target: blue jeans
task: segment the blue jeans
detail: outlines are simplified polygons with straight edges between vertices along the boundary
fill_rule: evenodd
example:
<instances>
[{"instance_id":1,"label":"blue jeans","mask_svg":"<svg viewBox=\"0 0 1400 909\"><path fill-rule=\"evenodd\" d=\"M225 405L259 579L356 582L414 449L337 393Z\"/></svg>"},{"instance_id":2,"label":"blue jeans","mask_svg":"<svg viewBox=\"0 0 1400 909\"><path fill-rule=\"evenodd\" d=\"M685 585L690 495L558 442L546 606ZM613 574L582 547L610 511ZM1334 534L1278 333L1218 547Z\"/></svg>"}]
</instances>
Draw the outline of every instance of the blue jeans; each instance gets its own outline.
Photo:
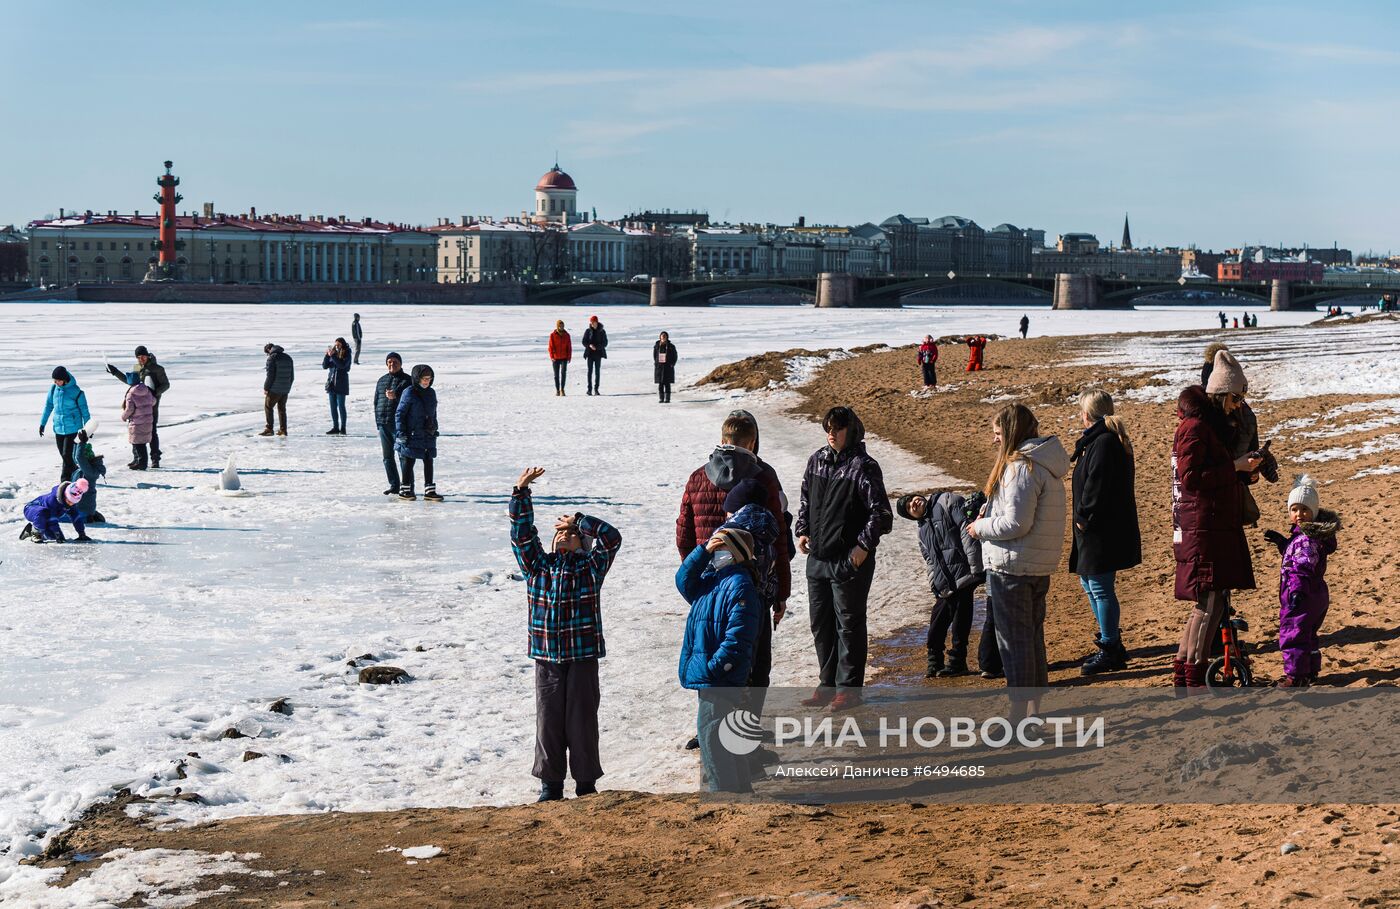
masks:
<instances>
[{"instance_id":1,"label":"blue jeans","mask_svg":"<svg viewBox=\"0 0 1400 909\"><path fill-rule=\"evenodd\" d=\"M1120 606L1115 590L1115 581L1116 573L1110 572L1105 574L1095 575L1080 575L1080 582L1089 599L1100 629L1100 639L1106 643L1117 643L1120 637Z\"/></svg>"},{"instance_id":2,"label":"blue jeans","mask_svg":"<svg viewBox=\"0 0 1400 909\"><path fill-rule=\"evenodd\" d=\"M708 779L708 789L713 792L752 792L747 758L732 754L720 741L718 734L721 723L738 704L741 689L706 688L698 690L697 735L700 746L702 764Z\"/></svg>"},{"instance_id":3,"label":"blue jeans","mask_svg":"<svg viewBox=\"0 0 1400 909\"><path fill-rule=\"evenodd\" d=\"M346 405L347 395L333 392L328 392L329 403L333 429L345 430L347 421L347 409Z\"/></svg>"},{"instance_id":4,"label":"blue jeans","mask_svg":"<svg viewBox=\"0 0 1400 909\"><path fill-rule=\"evenodd\" d=\"M398 490L400 486L400 477L395 449L394 427L390 424L377 426L385 472L391 489Z\"/></svg>"}]
</instances>

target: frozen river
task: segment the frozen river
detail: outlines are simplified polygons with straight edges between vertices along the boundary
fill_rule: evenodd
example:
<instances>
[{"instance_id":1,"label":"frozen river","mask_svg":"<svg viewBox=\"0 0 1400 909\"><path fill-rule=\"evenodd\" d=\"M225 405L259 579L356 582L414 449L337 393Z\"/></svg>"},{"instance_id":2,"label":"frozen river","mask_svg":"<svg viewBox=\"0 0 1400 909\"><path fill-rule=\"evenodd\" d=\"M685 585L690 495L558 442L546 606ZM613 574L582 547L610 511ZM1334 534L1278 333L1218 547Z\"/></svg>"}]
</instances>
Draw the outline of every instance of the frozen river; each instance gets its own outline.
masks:
<instances>
[{"instance_id":1,"label":"frozen river","mask_svg":"<svg viewBox=\"0 0 1400 909\"><path fill-rule=\"evenodd\" d=\"M673 589L675 515L684 480L716 444L722 417L740 402L760 415L763 457L774 464L795 502L805 457L824 441L820 430L776 416L781 400L689 387L714 365L766 350L913 343L927 333L1013 332L1020 309L963 307L860 311L777 308L650 309L362 307L366 349L351 376L349 436L331 438L319 359L330 340L349 333L350 309L325 306L212 307L0 304L0 793L0 880L55 827L117 785L159 794L175 784L199 792L206 804L177 803L168 812L187 819L264 812L502 803L532 796L533 670L526 656L524 586L514 579L504 504L522 465L542 464L550 471L537 485L538 520L579 509L619 526L624 547L604 590L603 733L604 787L661 790L690 787L697 759L680 747L693 727L693 697L676 683L676 657L686 606ZM51 438L36 435L51 368L62 363L72 371L103 427L95 443L110 467L98 504L111 523L93 528L93 546L35 546L17 541L21 505L56 482L57 458ZM444 504L389 500L370 413L371 391L389 349L436 369L441 428L437 477ZM105 358L128 368L137 343L149 345L173 383L162 404L163 469L132 473L119 409L123 387L102 372ZM600 315L611 337L600 398L585 397L583 361L571 368L569 397L554 397L544 344L556 318L564 318L578 348L588 314ZM1032 311L1033 334L1211 327L1213 311L1178 309L1124 313L1056 313ZM282 343L297 361L289 439L260 438L263 343ZM801 581L776 640L775 683L810 684L815 677ZM650 346L664 328L680 350L675 404L659 407L651 383ZM364 652L407 670L415 680L402 686L358 686L345 661ZM891 490L937 480L888 444L874 441ZM888 579L872 605L871 634L886 633L918 617L900 612ZM881 554L887 579L913 577L912 535L900 534ZM251 496L216 495L217 472L232 453ZM1264 324L1300 324L1314 314L1263 314ZM293 715L269 714L266 703L289 697ZM241 762L247 748L290 758ZM238 724L257 740L217 738ZM950 377L959 351L948 350L944 373Z\"/></svg>"}]
</instances>

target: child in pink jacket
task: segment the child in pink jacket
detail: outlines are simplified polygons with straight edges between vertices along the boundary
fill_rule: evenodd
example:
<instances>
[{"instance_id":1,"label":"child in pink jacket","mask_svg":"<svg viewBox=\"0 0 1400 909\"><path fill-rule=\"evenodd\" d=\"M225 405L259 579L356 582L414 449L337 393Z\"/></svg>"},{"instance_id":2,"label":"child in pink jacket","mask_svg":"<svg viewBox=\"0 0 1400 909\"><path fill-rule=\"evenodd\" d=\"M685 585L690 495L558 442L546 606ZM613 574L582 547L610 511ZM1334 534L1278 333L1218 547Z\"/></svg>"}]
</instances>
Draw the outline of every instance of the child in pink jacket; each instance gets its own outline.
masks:
<instances>
[{"instance_id":1,"label":"child in pink jacket","mask_svg":"<svg viewBox=\"0 0 1400 909\"><path fill-rule=\"evenodd\" d=\"M156 399L152 390L143 383L138 381L130 385L124 400L122 418L128 425L128 439L132 446L133 460L126 466L133 470L147 470L149 462L148 447L152 439L154 424L154 411Z\"/></svg>"}]
</instances>

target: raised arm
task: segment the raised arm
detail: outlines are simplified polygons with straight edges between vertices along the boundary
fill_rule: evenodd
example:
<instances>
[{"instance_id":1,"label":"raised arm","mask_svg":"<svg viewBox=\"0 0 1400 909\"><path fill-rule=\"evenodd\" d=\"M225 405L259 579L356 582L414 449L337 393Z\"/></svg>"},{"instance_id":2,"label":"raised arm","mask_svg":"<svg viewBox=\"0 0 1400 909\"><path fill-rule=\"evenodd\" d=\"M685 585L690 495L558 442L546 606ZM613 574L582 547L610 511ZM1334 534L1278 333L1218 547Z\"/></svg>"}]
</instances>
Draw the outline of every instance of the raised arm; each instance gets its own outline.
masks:
<instances>
[{"instance_id":1,"label":"raised arm","mask_svg":"<svg viewBox=\"0 0 1400 909\"><path fill-rule=\"evenodd\" d=\"M523 488L518 486L513 489L509 505L511 546L518 565L526 575L533 575L541 564L545 553L534 523L532 498L528 486Z\"/></svg>"},{"instance_id":2,"label":"raised arm","mask_svg":"<svg viewBox=\"0 0 1400 909\"><path fill-rule=\"evenodd\" d=\"M588 561L595 576L600 582L610 568L622 544L622 538L620 532L610 524L598 518L587 515L578 515L575 525L583 535L594 539L594 543L588 554Z\"/></svg>"}]
</instances>

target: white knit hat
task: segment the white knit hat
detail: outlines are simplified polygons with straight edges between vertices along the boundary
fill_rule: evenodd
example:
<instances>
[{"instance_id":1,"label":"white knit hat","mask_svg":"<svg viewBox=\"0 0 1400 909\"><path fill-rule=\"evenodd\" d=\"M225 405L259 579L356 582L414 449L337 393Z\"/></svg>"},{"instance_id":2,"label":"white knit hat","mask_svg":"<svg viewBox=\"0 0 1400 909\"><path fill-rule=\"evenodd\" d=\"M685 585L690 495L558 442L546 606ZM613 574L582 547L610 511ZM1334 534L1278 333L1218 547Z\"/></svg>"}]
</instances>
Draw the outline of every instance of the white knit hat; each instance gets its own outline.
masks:
<instances>
[{"instance_id":1,"label":"white knit hat","mask_svg":"<svg viewBox=\"0 0 1400 909\"><path fill-rule=\"evenodd\" d=\"M1241 366L1237 359L1227 350L1222 349L1216 353L1213 368L1207 383L1206 391L1210 394L1230 393L1242 396L1247 390L1248 384Z\"/></svg>"},{"instance_id":2,"label":"white knit hat","mask_svg":"<svg viewBox=\"0 0 1400 909\"><path fill-rule=\"evenodd\" d=\"M1307 474L1298 478L1288 498L1288 506L1301 505L1309 509L1314 519L1317 517L1320 507L1320 495L1313 481Z\"/></svg>"}]
</instances>

